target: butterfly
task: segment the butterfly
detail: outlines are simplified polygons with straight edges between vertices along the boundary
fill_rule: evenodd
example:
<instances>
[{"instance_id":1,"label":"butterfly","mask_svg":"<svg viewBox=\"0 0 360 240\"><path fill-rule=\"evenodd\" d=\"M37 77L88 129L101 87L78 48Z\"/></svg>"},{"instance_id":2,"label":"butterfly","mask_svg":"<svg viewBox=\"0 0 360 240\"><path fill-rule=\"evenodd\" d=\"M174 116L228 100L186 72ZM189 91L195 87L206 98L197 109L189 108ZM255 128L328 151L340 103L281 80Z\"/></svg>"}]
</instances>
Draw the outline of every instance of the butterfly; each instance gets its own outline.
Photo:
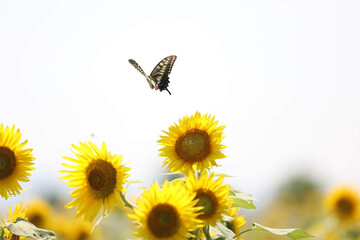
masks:
<instances>
[{"instance_id":1,"label":"butterfly","mask_svg":"<svg viewBox=\"0 0 360 240\"><path fill-rule=\"evenodd\" d=\"M169 74L171 73L172 67L177 57L174 55L172 55L165 58L158 63L150 74L151 75L146 75L145 73L135 60L131 59L129 59L129 63L135 67L141 74L145 76L148 83L151 89L160 90L160 92L164 90L168 91L169 94L172 95L171 94L167 87L170 81L169 80Z\"/></svg>"}]
</instances>

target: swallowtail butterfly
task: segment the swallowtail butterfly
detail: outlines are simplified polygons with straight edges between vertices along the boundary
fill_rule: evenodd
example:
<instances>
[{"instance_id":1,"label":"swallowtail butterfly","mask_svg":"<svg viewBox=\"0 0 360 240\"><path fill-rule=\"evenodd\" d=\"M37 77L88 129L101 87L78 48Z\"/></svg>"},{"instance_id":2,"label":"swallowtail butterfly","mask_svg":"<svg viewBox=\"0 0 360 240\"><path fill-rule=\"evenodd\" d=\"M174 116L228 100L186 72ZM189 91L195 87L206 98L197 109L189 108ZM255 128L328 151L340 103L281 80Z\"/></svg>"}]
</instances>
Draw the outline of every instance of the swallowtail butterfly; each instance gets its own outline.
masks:
<instances>
[{"instance_id":1,"label":"swallowtail butterfly","mask_svg":"<svg viewBox=\"0 0 360 240\"><path fill-rule=\"evenodd\" d=\"M150 75L146 75L145 73L135 60L131 59L129 59L130 64L132 64L141 74L145 76L151 89L154 89L162 91L164 90L168 91L171 96L170 92L167 88L170 81L169 80L169 74L171 73L172 67L177 57L174 55L165 58L158 63L153 70Z\"/></svg>"}]
</instances>

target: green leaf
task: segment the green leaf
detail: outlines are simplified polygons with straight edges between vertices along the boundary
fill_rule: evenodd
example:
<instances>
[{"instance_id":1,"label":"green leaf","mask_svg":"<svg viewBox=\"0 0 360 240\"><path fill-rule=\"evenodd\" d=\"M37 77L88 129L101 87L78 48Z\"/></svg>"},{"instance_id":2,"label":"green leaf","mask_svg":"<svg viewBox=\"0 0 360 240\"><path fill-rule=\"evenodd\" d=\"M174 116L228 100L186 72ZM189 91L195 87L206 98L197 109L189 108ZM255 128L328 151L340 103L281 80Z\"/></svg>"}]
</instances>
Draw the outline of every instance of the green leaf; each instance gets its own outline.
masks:
<instances>
[{"instance_id":1,"label":"green leaf","mask_svg":"<svg viewBox=\"0 0 360 240\"><path fill-rule=\"evenodd\" d=\"M5 240L5 236L3 235L5 234L4 231L4 227L0 227L0 240Z\"/></svg>"},{"instance_id":2,"label":"green leaf","mask_svg":"<svg viewBox=\"0 0 360 240\"><path fill-rule=\"evenodd\" d=\"M249 202L243 199L237 198L235 197L230 198L233 200L233 205L231 206L235 207L239 207L247 209L256 209L256 207L251 200L250 202L249 200Z\"/></svg>"},{"instance_id":3,"label":"green leaf","mask_svg":"<svg viewBox=\"0 0 360 240\"><path fill-rule=\"evenodd\" d=\"M233 177L223 173L214 173L214 176L219 177L225 177L223 178L228 177Z\"/></svg>"},{"instance_id":4,"label":"green leaf","mask_svg":"<svg viewBox=\"0 0 360 240\"><path fill-rule=\"evenodd\" d=\"M230 194L231 198L234 202L233 203L233 207L239 207L249 209L256 209L255 205L253 203L254 200L257 200L250 194L246 194L239 190L233 187L231 187Z\"/></svg>"},{"instance_id":5,"label":"green leaf","mask_svg":"<svg viewBox=\"0 0 360 240\"><path fill-rule=\"evenodd\" d=\"M222 220L226 222L230 222L234 220L236 218L223 214L222 216Z\"/></svg>"},{"instance_id":6,"label":"green leaf","mask_svg":"<svg viewBox=\"0 0 360 240\"><path fill-rule=\"evenodd\" d=\"M15 222L11 223L12 222L5 222L5 227L12 233L18 236L22 236L32 238L38 240L56 240L56 236L55 236L54 232L51 231L38 228L36 226L24 219L19 217L20 218L17 218Z\"/></svg>"},{"instance_id":7,"label":"green leaf","mask_svg":"<svg viewBox=\"0 0 360 240\"><path fill-rule=\"evenodd\" d=\"M306 232L302 230L297 229L287 235L292 239L296 239L294 240L298 239L309 238L313 238L316 236L311 235Z\"/></svg>"},{"instance_id":8,"label":"green leaf","mask_svg":"<svg viewBox=\"0 0 360 240\"><path fill-rule=\"evenodd\" d=\"M215 233L216 233L215 238L216 239L225 239L223 240L233 239L233 238L235 235L235 233L226 227L226 226L219 222L216 222L216 227L214 227L210 226L210 232Z\"/></svg>"},{"instance_id":9,"label":"green leaf","mask_svg":"<svg viewBox=\"0 0 360 240\"><path fill-rule=\"evenodd\" d=\"M230 186L230 195L242 199L246 201L257 201L257 199L253 197L253 195L252 194L248 194L244 193L240 190L234 187Z\"/></svg>"},{"instance_id":10,"label":"green leaf","mask_svg":"<svg viewBox=\"0 0 360 240\"><path fill-rule=\"evenodd\" d=\"M302 230L296 229L282 229L266 227L261 225L257 223L253 223L253 230L261 230L266 231L272 233L276 235L280 235L281 236L286 235L290 237L291 239L295 240L307 238L311 238L315 237Z\"/></svg>"}]
</instances>

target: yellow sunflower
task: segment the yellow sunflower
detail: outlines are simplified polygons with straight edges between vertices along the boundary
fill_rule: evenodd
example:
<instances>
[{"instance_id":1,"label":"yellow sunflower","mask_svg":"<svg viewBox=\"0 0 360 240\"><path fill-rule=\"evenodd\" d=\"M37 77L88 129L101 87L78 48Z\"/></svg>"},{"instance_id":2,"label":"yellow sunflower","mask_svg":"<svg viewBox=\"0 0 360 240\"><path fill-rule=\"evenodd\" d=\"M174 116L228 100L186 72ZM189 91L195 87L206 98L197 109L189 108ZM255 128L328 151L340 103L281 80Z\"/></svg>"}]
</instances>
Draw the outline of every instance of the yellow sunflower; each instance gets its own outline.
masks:
<instances>
[{"instance_id":1,"label":"yellow sunflower","mask_svg":"<svg viewBox=\"0 0 360 240\"><path fill-rule=\"evenodd\" d=\"M239 233L241 228L246 222L243 215L238 217L238 215L240 208L229 208L228 211L228 215L233 218L234 218L230 223L229 222L230 226L228 226L235 234L235 235ZM239 236L235 239L240 240L242 240L243 239Z\"/></svg>"},{"instance_id":2,"label":"yellow sunflower","mask_svg":"<svg viewBox=\"0 0 360 240\"><path fill-rule=\"evenodd\" d=\"M142 194L141 198L136 201L139 208L134 208L134 213L127 215L131 218L134 219L139 226L138 231L134 234L143 239L156 240L162 239L171 240L181 240L186 238L192 236L191 232L202 226L202 221L197 220L198 212L201 208L195 207L196 203L193 199L194 199L195 194L188 191L183 182L176 180L170 183L168 183L166 179L161 189L155 181L149 190L145 190Z\"/></svg>"},{"instance_id":3,"label":"yellow sunflower","mask_svg":"<svg viewBox=\"0 0 360 240\"><path fill-rule=\"evenodd\" d=\"M10 130L8 126L5 129L2 123L0 126L0 195L6 199L10 196L14 195L19 194L22 189L18 182L29 182L28 176L31 176L31 174L27 172L36 169L32 167L34 158L31 153L33 149L23 149L28 141L26 140L20 143L21 135L19 129L15 131L15 125Z\"/></svg>"},{"instance_id":4,"label":"yellow sunflower","mask_svg":"<svg viewBox=\"0 0 360 240\"><path fill-rule=\"evenodd\" d=\"M214 117L206 114L202 116L199 112L197 112L190 117L186 116L181 120L179 120L179 125L171 126L169 128L169 132L163 131L167 136L159 136L162 138L157 142L164 146L160 151L159 155L165 157L163 167L168 164L167 170L174 172L179 172L188 174L197 170L201 171L212 168L214 166L218 166L215 160L227 157L220 151L226 147L220 144L224 137L222 136L225 126L217 126L218 121L214 121Z\"/></svg>"},{"instance_id":5,"label":"yellow sunflower","mask_svg":"<svg viewBox=\"0 0 360 240\"><path fill-rule=\"evenodd\" d=\"M325 207L327 211L335 213L339 220L343 223L352 223L359 220L360 212L360 202L359 193L353 187L347 186L343 186L336 188L326 197L325 202Z\"/></svg>"},{"instance_id":6,"label":"yellow sunflower","mask_svg":"<svg viewBox=\"0 0 360 240\"><path fill-rule=\"evenodd\" d=\"M19 202L15 209L13 213L12 214L12 210L11 205L8 214L8 219L5 221L8 222L15 222L18 217L20 217L26 219L27 219L26 214L26 208L24 208L22 203L19 200ZM26 238L24 237L15 235L10 232L5 228L4 231L6 240L10 240L14 239L25 240Z\"/></svg>"},{"instance_id":7,"label":"yellow sunflower","mask_svg":"<svg viewBox=\"0 0 360 240\"><path fill-rule=\"evenodd\" d=\"M41 199L33 199L26 203L27 207L27 217L28 221L35 225L36 227L44 229L52 230L50 224L52 216L52 209L50 205L45 201Z\"/></svg>"},{"instance_id":8,"label":"yellow sunflower","mask_svg":"<svg viewBox=\"0 0 360 240\"><path fill-rule=\"evenodd\" d=\"M65 239L69 239L72 237L70 236L72 233L72 222L74 219L73 215L71 218L62 216L62 213L57 212L53 217L51 223L52 225L50 229L56 234L57 239L61 240Z\"/></svg>"},{"instance_id":9,"label":"yellow sunflower","mask_svg":"<svg viewBox=\"0 0 360 240\"><path fill-rule=\"evenodd\" d=\"M84 240L97 239L101 239L101 236L99 227L97 227L92 233L91 231L93 227L89 222L84 221L80 219L72 220L68 219L67 223L69 224L68 229L67 238L65 239L72 240Z\"/></svg>"},{"instance_id":10,"label":"yellow sunflower","mask_svg":"<svg viewBox=\"0 0 360 240\"><path fill-rule=\"evenodd\" d=\"M111 155L108 151L105 143L102 144L101 151L97 146L90 142L87 143L80 143L80 146L71 145L78 153L74 152L77 158L63 157L65 159L74 163L76 165L72 165L64 163L62 165L70 169L61 171L59 172L69 174L60 178L67 182L69 187L75 187L76 189L71 192L71 196L75 199L65 206L71 208L77 206L77 216L81 216L86 220L92 222L97 215L102 206L103 208L103 215L108 214L110 210L114 209L115 203L122 208L123 204L119 192L124 192L127 190L123 187L129 174L125 173L131 169L120 164L122 161L122 156L117 155Z\"/></svg>"},{"instance_id":11,"label":"yellow sunflower","mask_svg":"<svg viewBox=\"0 0 360 240\"><path fill-rule=\"evenodd\" d=\"M203 220L206 225L210 225L214 226L216 222L222 219L222 214L226 214L228 209L232 204L232 200L227 197L230 191L230 185L222 185L224 177L223 175L214 181L214 175L212 172L209 177L205 171L198 180L194 174L186 177L186 184L189 189L196 194L195 199L198 199L200 201L196 205L204 208L199 212L201 213L198 217L198 219Z\"/></svg>"}]
</instances>

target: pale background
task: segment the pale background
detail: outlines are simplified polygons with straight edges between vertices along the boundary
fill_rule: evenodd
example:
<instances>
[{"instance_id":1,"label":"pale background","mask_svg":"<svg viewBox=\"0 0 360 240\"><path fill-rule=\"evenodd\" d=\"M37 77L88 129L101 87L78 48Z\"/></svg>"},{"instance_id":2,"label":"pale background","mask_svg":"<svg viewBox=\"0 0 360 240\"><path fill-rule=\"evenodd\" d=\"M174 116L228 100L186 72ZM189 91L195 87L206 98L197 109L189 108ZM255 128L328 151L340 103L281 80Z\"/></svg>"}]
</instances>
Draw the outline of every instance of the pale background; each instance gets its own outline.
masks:
<instances>
[{"instance_id":1,"label":"pale background","mask_svg":"<svg viewBox=\"0 0 360 240\"><path fill-rule=\"evenodd\" d=\"M292 1L277 1L133 1L0 1L0 121L6 125L14 125L21 130L23 140L27 139L37 161L30 182L22 185L27 191L9 201L0 198L0 208L8 209L9 203L36 195L48 197L54 195L69 198L67 185L59 179L63 156L72 156L70 149L72 143L90 140L99 145L105 140L110 151L124 156L124 163L131 168L129 180L143 180L143 184L134 185L129 191L138 194L138 186L147 186L155 179L159 179L163 159L157 155L160 147L156 142L163 131L180 118L198 111L215 115L220 125L226 125L224 143L228 147L223 151L228 157L217 162L223 166L214 170L234 176L226 181L260 199L260 205L269 201L269 197L289 176L305 172L327 189L340 182L360 183L359 164L360 152L360 1ZM178 56L171 74L169 89L172 94L150 90L145 80L128 62L129 57L137 60L148 74L162 58L174 54Z\"/></svg>"}]
</instances>

